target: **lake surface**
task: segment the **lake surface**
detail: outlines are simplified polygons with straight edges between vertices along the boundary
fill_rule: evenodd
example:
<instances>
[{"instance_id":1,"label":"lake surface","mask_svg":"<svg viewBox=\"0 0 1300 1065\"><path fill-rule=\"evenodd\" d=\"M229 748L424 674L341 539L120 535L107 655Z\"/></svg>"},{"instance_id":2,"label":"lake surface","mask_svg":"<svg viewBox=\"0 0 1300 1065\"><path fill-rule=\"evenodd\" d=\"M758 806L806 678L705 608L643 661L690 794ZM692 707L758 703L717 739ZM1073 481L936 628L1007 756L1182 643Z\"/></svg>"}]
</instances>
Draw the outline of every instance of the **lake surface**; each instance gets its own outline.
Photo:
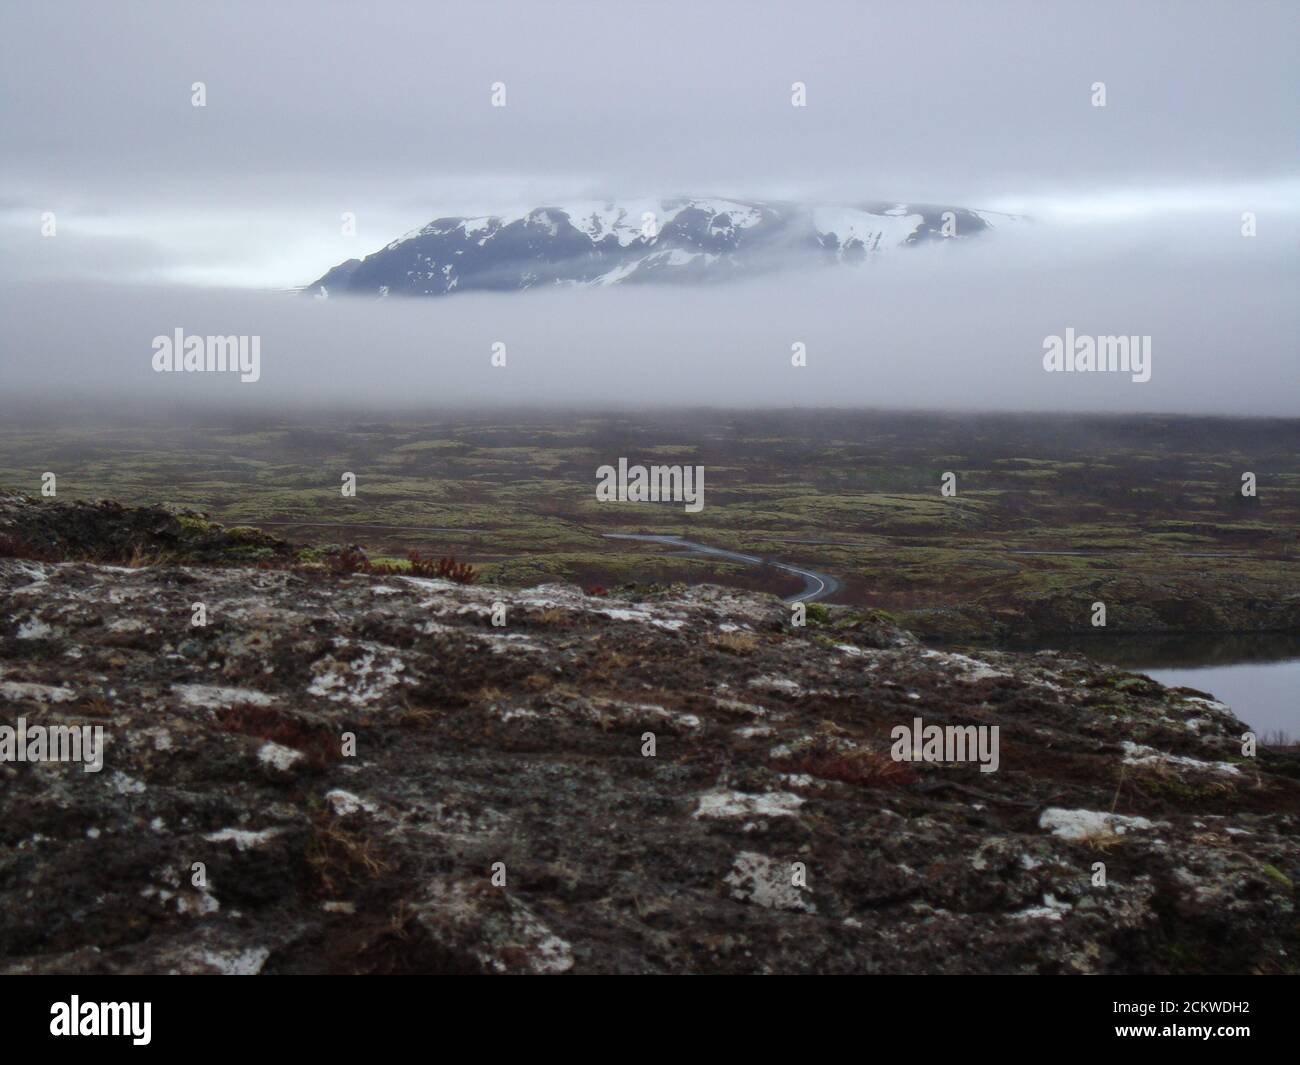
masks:
<instances>
[{"instance_id":1,"label":"lake surface","mask_svg":"<svg viewBox=\"0 0 1300 1065\"><path fill-rule=\"evenodd\" d=\"M1096 660L1145 674L1169 687L1184 686L1213 694L1264 739L1282 731L1294 741L1300 738L1300 634L1263 633L1250 635L1170 635L1151 637L1094 636L1063 639L1046 647L1080 652Z\"/></svg>"},{"instance_id":2,"label":"lake surface","mask_svg":"<svg viewBox=\"0 0 1300 1065\"><path fill-rule=\"evenodd\" d=\"M1263 741L1282 731L1294 741L1300 740L1300 633L1259 632L1249 635L1069 636L1027 644L1003 645L1006 650L1067 650L1148 676L1171 688L1196 688L1227 704Z\"/></svg>"}]
</instances>

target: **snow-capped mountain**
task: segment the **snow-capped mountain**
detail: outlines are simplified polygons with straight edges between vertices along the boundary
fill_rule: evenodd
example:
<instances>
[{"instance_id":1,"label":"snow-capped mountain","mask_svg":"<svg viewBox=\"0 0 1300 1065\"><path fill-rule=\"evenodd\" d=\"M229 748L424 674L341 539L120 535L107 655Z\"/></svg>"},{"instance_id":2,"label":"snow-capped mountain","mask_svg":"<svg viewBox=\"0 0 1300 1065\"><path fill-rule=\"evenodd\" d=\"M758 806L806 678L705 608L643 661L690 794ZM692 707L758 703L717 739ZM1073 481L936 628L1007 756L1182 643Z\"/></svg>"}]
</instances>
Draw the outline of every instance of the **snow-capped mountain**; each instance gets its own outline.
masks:
<instances>
[{"instance_id":1,"label":"snow-capped mountain","mask_svg":"<svg viewBox=\"0 0 1300 1065\"><path fill-rule=\"evenodd\" d=\"M305 290L319 298L343 294L386 295L437 295L470 290L509 291L561 284L596 286L648 282L707 282L785 267L856 261L925 241L970 238L1011 217L961 208L884 203L826 206L703 198L681 198L672 200L596 201L541 207L517 215L439 218L365 258L341 262Z\"/></svg>"}]
</instances>

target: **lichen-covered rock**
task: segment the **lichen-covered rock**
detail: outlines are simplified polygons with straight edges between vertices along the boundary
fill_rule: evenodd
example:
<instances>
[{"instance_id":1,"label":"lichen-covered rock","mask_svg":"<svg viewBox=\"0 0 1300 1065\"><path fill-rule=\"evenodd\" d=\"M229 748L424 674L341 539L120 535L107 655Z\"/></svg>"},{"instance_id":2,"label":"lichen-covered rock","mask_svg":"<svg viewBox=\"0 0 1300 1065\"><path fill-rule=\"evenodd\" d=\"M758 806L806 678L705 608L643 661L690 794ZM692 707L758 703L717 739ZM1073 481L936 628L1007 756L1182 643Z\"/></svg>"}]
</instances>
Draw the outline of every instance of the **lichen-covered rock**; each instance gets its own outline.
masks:
<instances>
[{"instance_id":1,"label":"lichen-covered rock","mask_svg":"<svg viewBox=\"0 0 1300 1065\"><path fill-rule=\"evenodd\" d=\"M18 554L54 560L77 559L126 564L143 564L162 561L246 564L292 558L293 549L287 542L252 527L238 526L227 528L192 509L166 506L130 507L110 500L66 502L52 499L37 501L23 495L0 495L0 543L9 548L1 554Z\"/></svg>"},{"instance_id":2,"label":"lichen-covered rock","mask_svg":"<svg viewBox=\"0 0 1300 1065\"><path fill-rule=\"evenodd\" d=\"M1242 757L1242 725L1222 703L1066 655L934 652L892 637L882 617L793 627L777 599L702 587L639 601L555 586L516 591L400 576L164 565L137 568L0 558L0 723L85 724L104 728L103 765L0 762L0 972L1048 972L1295 971L1298 954L1295 883L1300 873L1300 785L1294 759L1275 751ZM999 726L998 771L974 765L892 761L891 732L918 719L941 725ZM195 603L205 604L206 625L193 625Z\"/></svg>"}]
</instances>

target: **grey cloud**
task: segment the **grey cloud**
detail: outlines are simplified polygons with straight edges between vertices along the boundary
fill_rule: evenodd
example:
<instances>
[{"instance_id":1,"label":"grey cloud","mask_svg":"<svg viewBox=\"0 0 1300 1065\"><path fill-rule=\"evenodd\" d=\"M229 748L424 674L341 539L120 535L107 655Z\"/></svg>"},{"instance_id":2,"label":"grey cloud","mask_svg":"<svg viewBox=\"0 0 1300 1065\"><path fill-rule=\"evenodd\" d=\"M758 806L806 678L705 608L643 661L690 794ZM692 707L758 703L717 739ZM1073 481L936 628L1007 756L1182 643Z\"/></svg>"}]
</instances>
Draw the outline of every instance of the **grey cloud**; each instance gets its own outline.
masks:
<instances>
[{"instance_id":1,"label":"grey cloud","mask_svg":"<svg viewBox=\"0 0 1300 1065\"><path fill-rule=\"evenodd\" d=\"M95 392L146 402L282 403L333 398L416 403L555 401L1209 410L1294 413L1296 240L1300 179L1296 156L1297 8L1285 2L1049 5L1036 2L710 2L519 4L156 2L115 5L76 2L7 6L0 18L0 242L0 302L7 324L0 364L8 394ZM637 197L679 194L858 202L879 199L1035 210L1040 221L1013 240L909 253L852 273L783 276L709 291L579 292L326 307L247 290L297 286L440 215L479 214L591 196ZM1037 363L1042 335L1064 329L1153 335L1155 372L1149 385L1044 375ZM261 333L266 372L255 387L149 372L149 339L179 325L194 333ZM510 368L493 377L485 356L493 339L509 342ZM785 363L792 340L808 342L810 365L800 378ZM39 211L60 211L60 236L39 238ZM1258 210L1260 236L1241 238L1237 218ZM340 212L356 212L358 236L340 239ZM790 107L790 84L807 82L809 107ZM491 82L507 83L508 107L489 107ZM207 83L208 107L190 107L190 84ZM1107 83L1107 108L1090 106L1092 82Z\"/></svg>"},{"instance_id":2,"label":"grey cloud","mask_svg":"<svg viewBox=\"0 0 1300 1065\"><path fill-rule=\"evenodd\" d=\"M1293 293L1295 228L1252 239L1240 237L1235 219L1216 216L1162 226L1065 227L1034 225L962 245L911 249L863 266L770 275L758 281L696 289L668 287L462 295L437 299L331 300L242 292L94 285L76 290L76 316L62 311L74 294L59 285L0 288L0 310L10 326L0 367L13 393L68 399L95 395L106 402L251 408L347 402L394 408L540 403L615 406L818 406L1215 412L1246 414L1300 414L1295 378L1295 341L1300 319ZM240 384L234 375L153 373L151 339L179 327L194 335L260 334L263 374L256 384ZM1150 335L1153 347L1152 381L1137 385L1121 374L1051 374L1042 370L1043 339L1068 328L1095 335ZM493 369L488 358L496 341L506 343L507 367ZM807 345L808 367L790 366L791 344Z\"/></svg>"}]
</instances>

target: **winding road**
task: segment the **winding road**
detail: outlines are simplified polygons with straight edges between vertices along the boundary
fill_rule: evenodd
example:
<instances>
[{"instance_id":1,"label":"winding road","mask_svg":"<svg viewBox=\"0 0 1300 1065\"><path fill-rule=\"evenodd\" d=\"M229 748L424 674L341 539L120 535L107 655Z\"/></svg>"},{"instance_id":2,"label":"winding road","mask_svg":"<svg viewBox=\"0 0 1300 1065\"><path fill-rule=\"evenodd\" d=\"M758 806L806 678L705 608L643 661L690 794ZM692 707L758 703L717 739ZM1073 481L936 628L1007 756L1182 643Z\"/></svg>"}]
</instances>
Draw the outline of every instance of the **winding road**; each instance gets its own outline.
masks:
<instances>
[{"instance_id":1,"label":"winding road","mask_svg":"<svg viewBox=\"0 0 1300 1065\"><path fill-rule=\"evenodd\" d=\"M812 602L829 597L839 591L842 582L832 576L785 563L702 544L673 535L649 534L602 533L604 539L637 541L662 544L685 549L686 553L703 555L750 565L768 565L798 576L804 580L804 588L800 593L784 598L784 603ZM389 525L363 523L264 520L245 522L255 526L292 526L426 532L461 534L490 534L490 530L456 527ZM785 542L800 543L834 543L834 541L791 541Z\"/></svg>"},{"instance_id":2,"label":"winding road","mask_svg":"<svg viewBox=\"0 0 1300 1065\"><path fill-rule=\"evenodd\" d=\"M788 604L817 601L835 594L841 586L835 577L788 564L706 545L684 539L680 536L656 534L629 534L603 533L603 538L657 543L684 548L689 553L710 556L752 565L766 564L801 577L805 583L803 591L784 600Z\"/></svg>"}]
</instances>

